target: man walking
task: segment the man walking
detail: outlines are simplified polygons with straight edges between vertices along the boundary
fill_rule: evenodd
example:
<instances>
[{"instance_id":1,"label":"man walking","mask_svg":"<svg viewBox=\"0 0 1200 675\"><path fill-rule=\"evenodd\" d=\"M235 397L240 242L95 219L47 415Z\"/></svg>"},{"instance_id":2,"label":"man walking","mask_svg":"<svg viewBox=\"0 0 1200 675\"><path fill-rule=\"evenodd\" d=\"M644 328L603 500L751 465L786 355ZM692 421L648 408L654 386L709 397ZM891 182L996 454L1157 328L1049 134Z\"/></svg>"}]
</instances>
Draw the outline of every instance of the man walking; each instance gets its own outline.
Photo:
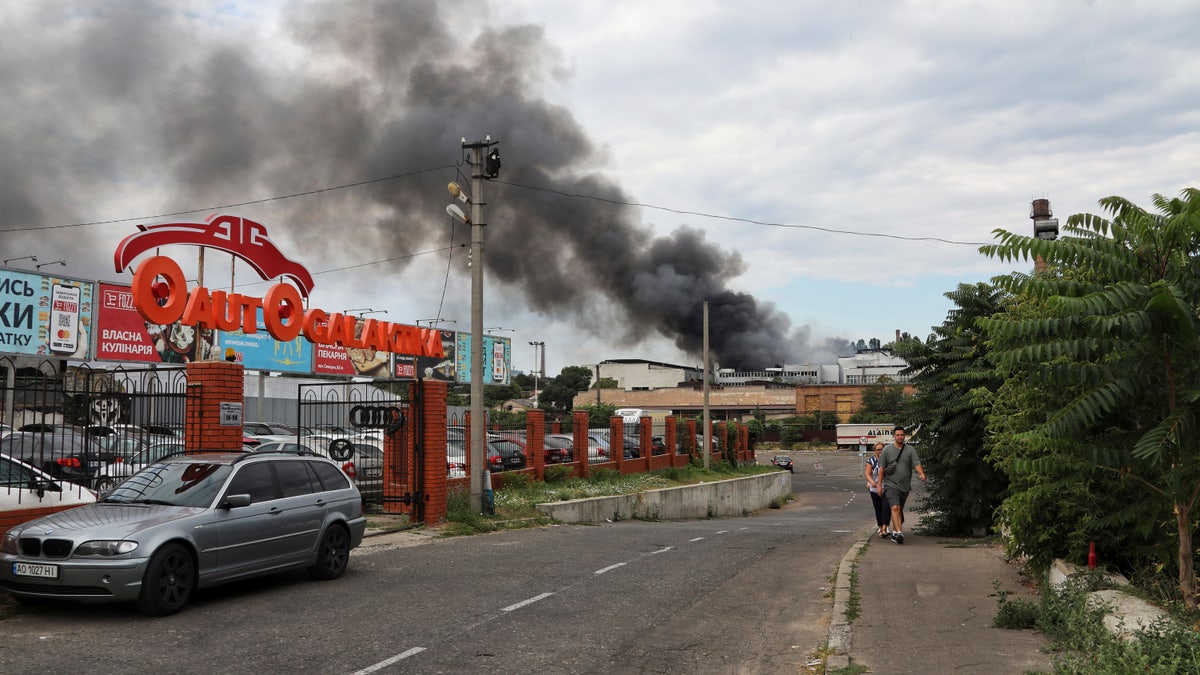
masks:
<instances>
[{"instance_id":1,"label":"man walking","mask_svg":"<svg viewBox=\"0 0 1200 675\"><path fill-rule=\"evenodd\" d=\"M911 490L911 473L916 472L923 483L927 479L915 447L905 444L906 432L902 426L896 425L893 430L894 442L884 449L880 458L880 463L883 467L883 477L884 494L891 510L892 540L899 544L904 544L904 536L902 530L904 504Z\"/></svg>"}]
</instances>

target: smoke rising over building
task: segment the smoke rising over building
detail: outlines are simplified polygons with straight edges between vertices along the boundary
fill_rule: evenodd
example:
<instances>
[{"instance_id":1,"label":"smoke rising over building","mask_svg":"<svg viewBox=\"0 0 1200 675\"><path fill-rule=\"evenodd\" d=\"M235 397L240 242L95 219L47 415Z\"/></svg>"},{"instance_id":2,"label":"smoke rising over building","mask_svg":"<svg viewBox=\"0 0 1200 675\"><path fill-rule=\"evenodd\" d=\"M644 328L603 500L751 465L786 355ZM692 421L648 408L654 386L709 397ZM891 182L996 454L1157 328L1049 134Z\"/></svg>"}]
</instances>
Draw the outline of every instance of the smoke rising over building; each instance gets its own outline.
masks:
<instances>
[{"instance_id":1,"label":"smoke rising over building","mask_svg":"<svg viewBox=\"0 0 1200 675\"><path fill-rule=\"evenodd\" d=\"M629 345L660 334L700 361L702 345L702 302L710 302L710 346L722 367L755 369L796 360L816 362L833 357L846 340L835 337L812 345L812 336L772 305L730 287L749 262L711 242L696 226L678 222L670 234L656 236L616 180L599 172L604 158L570 110L545 98L550 85L567 76L554 46L537 26L505 26L499 7L476 2L298 2L284 7L278 29L291 46L266 52L252 34L221 27L237 17L208 17L134 4L28 3L7 45L23 58L0 64L6 86L0 148L0 210L6 250L20 250L47 235L42 227L140 215L94 211L101 196L150 193L167 210L230 204L391 176L396 178L274 203L273 237L289 241L302 259L356 262L408 256L428 249L449 248L454 269L465 270L468 234L462 225L452 232L444 219L445 185L454 170L426 171L454 163L462 137L499 139L504 163L499 179L486 185L486 266L489 285L501 285L541 315L610 331L614 345ZM95 270L73 265L72 274L112 278L103 255L132 225L79 227L64 239L62 258L96 260ZM31 29L41 24L65 26L52 34ZM56 64L47 72L26 67L33 62ZM609 307L600 317L588 308Z\"/></svg>"}]
</instances>

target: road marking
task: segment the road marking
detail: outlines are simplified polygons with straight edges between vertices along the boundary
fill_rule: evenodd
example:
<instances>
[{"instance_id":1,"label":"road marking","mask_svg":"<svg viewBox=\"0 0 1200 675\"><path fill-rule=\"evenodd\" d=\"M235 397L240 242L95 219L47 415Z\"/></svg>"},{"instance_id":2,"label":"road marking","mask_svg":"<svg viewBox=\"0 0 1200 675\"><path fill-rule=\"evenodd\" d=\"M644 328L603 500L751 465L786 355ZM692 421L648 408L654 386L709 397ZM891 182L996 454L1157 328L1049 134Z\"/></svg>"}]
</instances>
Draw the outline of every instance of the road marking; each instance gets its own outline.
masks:
<instances>
[{"instance_id":1,"label":"road marking","mask_svg":"<svg viewBox=\"0 0 1200 675\"><path fill-rule=\"evenodd\" d=\"M714 534L721 534L728 533L728 530L721 530L719 531L718 531Z\"/></svg>"},{"instance_id":2,"label":"road marking","mask_svg":"<svg viewBox=\"0 0 1200 675\"><path fill-rule=\"evenodd\" d=\"M500 611L510 612L551 596L554 593L546 592L504 608Z\"/></svg>"},{"instance_id":3,"label":"road marking","mask_svg":"<svg viewBox=\"0 0 1200 675\"><path fill-rule=\"evenodd\" d=\"M646 555L654 555L666 552L672 550L673 547L669 546L659 550L650 552Z\"/></svg>"},{"instance_id":4,"label":"road marking","mask_svg":"<svg viewBox=\"0 0 1200 675\"><path fill-rule=\"evenodd\" d=\"M595 571L593 575L598 575L603 574L610 571L626 565L626 563L618 563Z\"/></svg>"},{"instance_id":5,"label":"road marking","mask_svg":"<svg viewBox=\"0 0 1200 675\"><path fill-rule=\"evenodd\" d=\"M419 647L415 647L397 655L356 672L351 675L365 675L387 667L404 659L417 654L425 650L425 648Z\"/></svg>"},{"instance_id":6,"label":"road marking","mask_svg":"<svg viewBox=\"0 0 1200 675\"><path fill-rule=\"evenodd\" d=\"M689 540L689 542L696 542L705 539L705 537L701 536L702 537L697 537Z\"/></svg>"}]
</instances>

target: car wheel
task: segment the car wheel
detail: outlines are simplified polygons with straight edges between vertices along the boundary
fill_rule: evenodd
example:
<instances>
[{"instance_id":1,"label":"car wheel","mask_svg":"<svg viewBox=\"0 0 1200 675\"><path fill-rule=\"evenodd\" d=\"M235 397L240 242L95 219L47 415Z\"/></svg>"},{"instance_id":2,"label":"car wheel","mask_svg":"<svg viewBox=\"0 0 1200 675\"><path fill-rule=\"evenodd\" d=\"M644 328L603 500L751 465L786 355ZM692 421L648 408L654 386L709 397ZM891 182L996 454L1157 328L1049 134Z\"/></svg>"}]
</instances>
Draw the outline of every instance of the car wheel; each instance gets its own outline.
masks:
<instances>
[{"instance_id":1,"label":"car wheel","mask_svg":"<svg viewBox=\"0 0 1200 675\"><path fill-rule=\"evenodd\" d=\"M324 580L331 580L340 577L347 567L350 549L350 539L349 534L345 528L339 525L331 525L322 537L318 549L318 555L316 563L308 569L310 575L317 579Z\"/></svg>"},{"instance_id":2,"label":"car wheel","mask_svg":"<svg viewBox=\"0 0 1200 675\"><path fill-rule=\"evenodd\" d=\"M139 610L144 613L156 616L164 616L176 613L186 605L196 587L197 579L195 563L189 551L182 545L175 543L168 543L158 549L151 558L143 578L141 590L137 603Z\"/></svg>"},{"instance_id":3,"label":"car wheel","mask_svg":"<svg viewBox=\"0 0 1200 675\"><path fill-rule=\"evenodd\" d=\"M107 492L117 485L117 479L110 477L104 477L96 480L94 486L94 490L98 493Z\"/></svg>"}]
</instances>

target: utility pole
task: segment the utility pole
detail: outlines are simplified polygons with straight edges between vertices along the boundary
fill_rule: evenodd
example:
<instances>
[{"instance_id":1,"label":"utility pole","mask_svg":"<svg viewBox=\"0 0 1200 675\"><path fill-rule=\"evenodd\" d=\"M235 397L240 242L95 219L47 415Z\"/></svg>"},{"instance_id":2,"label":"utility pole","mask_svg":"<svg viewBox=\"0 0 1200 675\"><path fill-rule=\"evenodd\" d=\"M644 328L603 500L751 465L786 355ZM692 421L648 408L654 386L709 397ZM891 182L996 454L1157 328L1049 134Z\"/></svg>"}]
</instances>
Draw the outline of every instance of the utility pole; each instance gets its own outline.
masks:
<instances>
[{"instance_id":1,"label":"utility pole","mask_svg":"<svg viewBox=\"0 0 1200 675\"><path fill-rule=\"evenodd\" d=\"M706 470L711 468L711 440L712 436L710 425L709 394L710 388L709 384L710 372L709 343L709 307L706 300L703 304L703 363L704 371L703 394L703 413L702 417L704 450L703 455L703 465Z\"/></svg>"},{"instance_id":2,"label":"utility pole","mask_svg":"<svg viewBox=\"0 0 1200 675\"><path fill-rule=\"evenodd\" d=\"M483 215L483 187L485 178L494 178L498 173L500 163L498 151L486 152L494 143L488 135L484 141L467 142L464 137L462 147L472 168L470 199L471 214L468 221L471 227L471 351L470 380L470 499L473 512L482 513L484 509L484 492L490 492L490 477L487 473L486 455L483 371L483 229L485 225ZM451 193L457 195L452 187Z\"/></svg>"}]
</instances>

